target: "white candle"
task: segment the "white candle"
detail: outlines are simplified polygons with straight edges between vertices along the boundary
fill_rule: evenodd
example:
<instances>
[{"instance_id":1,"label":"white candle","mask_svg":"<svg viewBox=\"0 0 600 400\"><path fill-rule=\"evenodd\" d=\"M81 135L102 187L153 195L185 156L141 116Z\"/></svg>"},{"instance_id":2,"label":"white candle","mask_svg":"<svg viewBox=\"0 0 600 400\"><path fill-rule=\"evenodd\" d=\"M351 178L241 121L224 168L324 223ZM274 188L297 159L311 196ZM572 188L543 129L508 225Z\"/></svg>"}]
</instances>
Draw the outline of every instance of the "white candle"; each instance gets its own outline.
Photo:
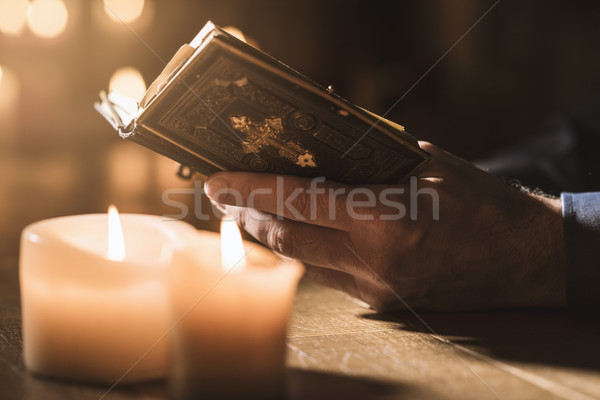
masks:
<instances>
[{"instance_id":1,"label":"white candle","mask_svg":"<svg viewBox=\"0 0 600 400\"><path fill-rule=\"evenodd\" d=\"M245 243L245 257L235 222L230 221L222 223L223 247L221 256L221 239L217 233L200 232L194 237L188 237L188 243L175 252L171 278L171 320L173 328L171 332L172 355L171 360L171 387L176 398L184 399L207 398L231 398L258 399L281 398L284 388L286 327L298 281L302 273L302 266L297 262L283 260L272 252L254 243Z\"/></svg>"},{"instance_id":2,"label":"white candle","mask_svg":"<svg viewBox=\"0 0 600 400\"><path fill-rule=\"evenodd\" d=\"M121 229L111 227L112 251L109 255L108 219L106 213L56 218L35 223L25 228L22 235L20 266L24 359L26 367L32 372L54 377L112 384L119 379L126 382L165 377L168 345L164 339L160 340L168 330L166 272L172 260L173 249L185 235L195 235L196 231L192 226L182 222L167 221L157 216L125 214L121 216L124 242L117 240Z\"/></svg>"}]
</instances>

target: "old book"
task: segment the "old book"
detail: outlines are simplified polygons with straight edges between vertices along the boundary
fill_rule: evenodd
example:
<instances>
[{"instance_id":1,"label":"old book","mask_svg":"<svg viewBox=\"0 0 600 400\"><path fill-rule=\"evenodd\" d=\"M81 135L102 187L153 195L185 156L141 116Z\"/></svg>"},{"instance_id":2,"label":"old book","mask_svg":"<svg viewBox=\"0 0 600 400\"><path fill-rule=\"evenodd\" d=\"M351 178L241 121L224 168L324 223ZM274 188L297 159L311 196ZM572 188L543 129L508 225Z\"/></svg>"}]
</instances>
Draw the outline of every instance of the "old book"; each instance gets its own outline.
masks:
<instances>
[{"instance_id":1,"label":"old book","mask_svg":"<svg viewBox=\"0 0 600 400\"><path fill-rule=\"evenodd\" d=\"M172 159L203 175L208 175L221 170L253 171L313 177L321 176L351 184L400 182L425 163L430 157L402 127L352 104L266 54L240 40L209 22L191 42L180 49L149 89L140 104L116 92L101 93L101 101L94 106L125 139L131 140Z\"/></svg>"}]
</instances>

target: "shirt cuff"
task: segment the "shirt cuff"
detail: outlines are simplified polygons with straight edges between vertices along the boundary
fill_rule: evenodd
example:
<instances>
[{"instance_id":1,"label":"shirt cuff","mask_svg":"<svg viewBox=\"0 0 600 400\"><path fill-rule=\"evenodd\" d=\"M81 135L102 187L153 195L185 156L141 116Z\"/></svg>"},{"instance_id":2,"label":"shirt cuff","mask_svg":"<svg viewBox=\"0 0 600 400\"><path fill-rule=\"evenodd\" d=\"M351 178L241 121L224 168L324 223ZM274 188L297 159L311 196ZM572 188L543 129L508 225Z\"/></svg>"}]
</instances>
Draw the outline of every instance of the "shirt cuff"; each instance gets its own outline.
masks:
<instances>
[{"instance_id":1,"label":"shirt cuff","mask_svg":"<svg viewBox=\"0 0 600 400\"><path fill-rule=\"evenodd\" d=\"M568 307L576 309L600 309L600 192L580 193L565 193L561 194L567 265L566 290Z\"/></svg>"}]
</instances>

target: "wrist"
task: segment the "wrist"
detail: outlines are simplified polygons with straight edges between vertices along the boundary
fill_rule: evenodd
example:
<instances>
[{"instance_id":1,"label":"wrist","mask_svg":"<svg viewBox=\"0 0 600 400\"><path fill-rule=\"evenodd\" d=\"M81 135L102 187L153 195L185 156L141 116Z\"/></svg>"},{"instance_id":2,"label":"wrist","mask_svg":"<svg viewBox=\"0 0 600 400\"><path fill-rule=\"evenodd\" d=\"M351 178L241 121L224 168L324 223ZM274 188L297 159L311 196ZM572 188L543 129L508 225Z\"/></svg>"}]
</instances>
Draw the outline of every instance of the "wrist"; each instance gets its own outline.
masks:
<instances>
[{"instance_id":1,"label":"wrist","mask_svg":"<svg viewBox=\"0 0 600 400\"><path fill-rule=\"evenodd\" d=\"M538 213L538 221L533 228L531 245L535 247L536 259L531 268L532 292L531 305L558 308L566 308L566 254L562 213L562 204L560 198L553 198L537 195L531 195L538 205L538 211L532 211Z\"/></svg>"}]
</instances>

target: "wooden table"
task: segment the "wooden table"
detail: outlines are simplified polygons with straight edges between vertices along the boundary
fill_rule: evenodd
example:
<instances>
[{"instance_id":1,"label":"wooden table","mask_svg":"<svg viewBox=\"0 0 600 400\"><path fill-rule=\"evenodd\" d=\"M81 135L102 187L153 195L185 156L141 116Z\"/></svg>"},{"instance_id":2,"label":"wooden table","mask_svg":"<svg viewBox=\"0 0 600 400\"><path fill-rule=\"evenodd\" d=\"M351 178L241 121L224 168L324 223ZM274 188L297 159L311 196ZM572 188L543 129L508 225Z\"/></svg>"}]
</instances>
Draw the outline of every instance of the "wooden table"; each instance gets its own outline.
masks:
<instances>
[{"instance_id":1,"label":"wooden table","mask_svg":"<svg viewBox=\"0 0 600 400\"><path fill-rule=\"evenodd\" d=\"M566 314L535 310L444 314L419 313L421 320L409 312L386 315L378 314L344 294L306 282L301 282L289 333L288 376L288 399L588 399L600 398L600 319L587 315L574 317ZM167 399L166 384L162 382L116 388L107 393L104 387L68 383L34 377L27 373L22 362L22 343L20 335L20 313L16 258L0 259L0 399Z\"/></svg>"}]
</instances>

